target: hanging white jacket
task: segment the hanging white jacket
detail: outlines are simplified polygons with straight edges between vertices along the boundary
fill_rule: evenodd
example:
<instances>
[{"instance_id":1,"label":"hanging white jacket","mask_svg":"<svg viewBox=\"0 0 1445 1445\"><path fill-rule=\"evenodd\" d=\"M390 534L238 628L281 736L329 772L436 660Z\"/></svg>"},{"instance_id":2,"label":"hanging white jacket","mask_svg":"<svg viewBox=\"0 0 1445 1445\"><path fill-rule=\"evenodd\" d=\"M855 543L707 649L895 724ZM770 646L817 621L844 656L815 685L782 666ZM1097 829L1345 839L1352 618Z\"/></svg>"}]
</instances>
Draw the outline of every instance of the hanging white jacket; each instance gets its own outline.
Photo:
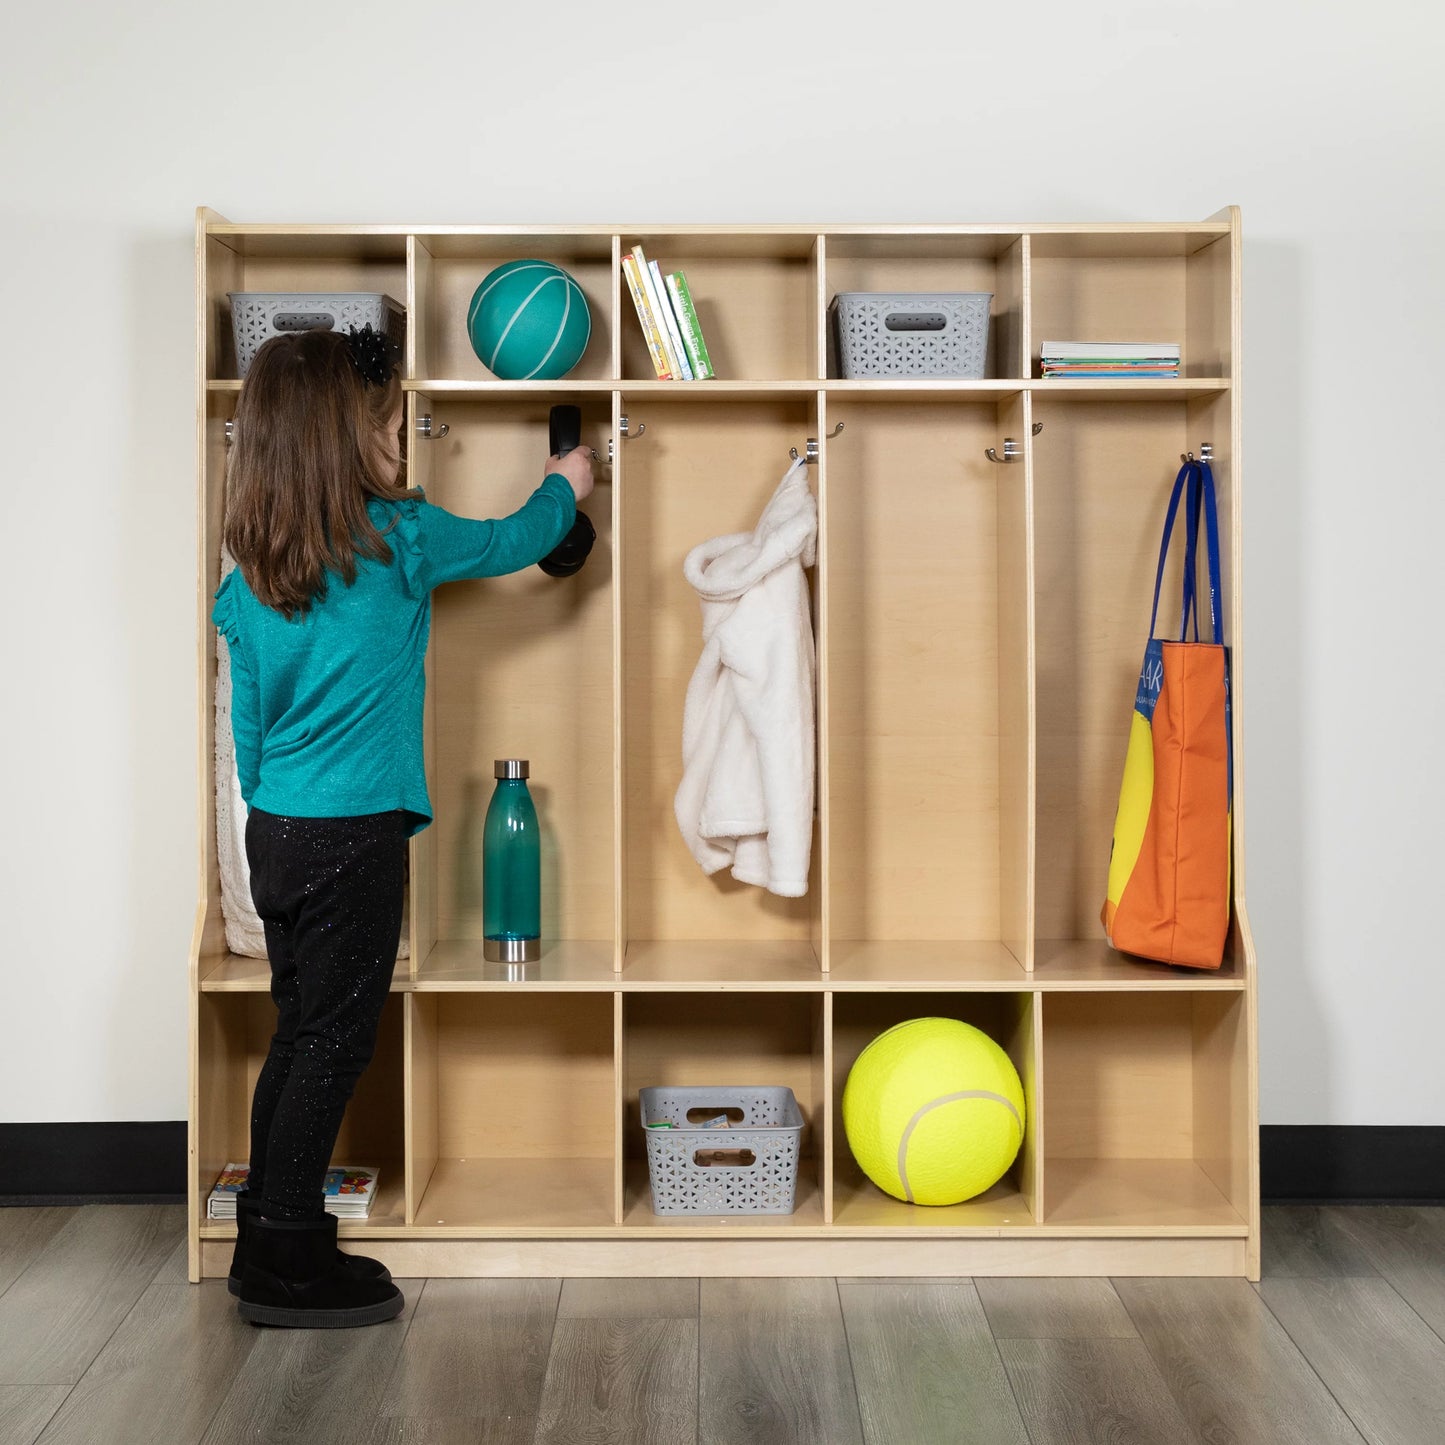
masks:
<instances>
[{"instance_id":1,"label":"hanging white jacket","mask_svg":"<svg viewBox=\"0 0 1445 1445\"><path fill-rule=\"evenodd\" d=\"M791 898L807 892L813 825L815 757L814 695L816 663L805 569L815 562L817 515L804 461L798 460L783 477L753 532L718 537L693 549L684 561L684 574L702 599L703 651L686 693L683 723L683 776L675 798L676 821L691 852L708 875L730 866L734 878Z\"/></svg>"}]
</instances>

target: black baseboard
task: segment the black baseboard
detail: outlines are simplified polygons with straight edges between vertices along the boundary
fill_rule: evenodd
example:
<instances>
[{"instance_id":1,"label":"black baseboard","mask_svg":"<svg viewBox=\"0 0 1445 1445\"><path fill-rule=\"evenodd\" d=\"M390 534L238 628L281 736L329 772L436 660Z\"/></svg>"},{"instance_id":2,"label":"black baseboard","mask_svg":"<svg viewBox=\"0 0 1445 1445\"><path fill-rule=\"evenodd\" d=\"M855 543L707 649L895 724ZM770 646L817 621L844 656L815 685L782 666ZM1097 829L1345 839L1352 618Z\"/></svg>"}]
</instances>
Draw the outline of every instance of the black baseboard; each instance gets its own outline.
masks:
<instances>
[{"instance_id":1,"label":"black baseboard","mask_svg":"<svg viewBox=\"0 0 1445 1445\"><path fill-rule=\"evenodd\" d=\"M1445 1203L1445 1126L1293 1126L1263 1125L1260 1131L1261 1193L1264 1203L1309 1202L1380 1204L1385 1203Z\"/></svg>"},{"instance_id":2,"label":"black baseboard","mask_svg":"<svg viewBox=\"0 0 1445 1445\"><path fill-rule=\"evenodd\" d=\"M184 1197L187 1191L187 1126L185 1121L150 1121L142 1122L34 1123L0 1124L0 1202L9 1203L147 1202Z\"/></svg>"},{"instance_id":3,"label":"black baseboard","mask_svg":"<svg viewBox=\"0 0 1445 1445\"><path fill-rule=\"evenodd\" d=\"M186 1190L187 1127L184 1121L120 1123L0 1124L0 1204L112 1202L146 1202L184 1197ZM1264 1202L1395 1203L1445 1203L1445 1126L1263 1126L1260 1131L1261 1192Z\"/></svg>"}]
</instances>

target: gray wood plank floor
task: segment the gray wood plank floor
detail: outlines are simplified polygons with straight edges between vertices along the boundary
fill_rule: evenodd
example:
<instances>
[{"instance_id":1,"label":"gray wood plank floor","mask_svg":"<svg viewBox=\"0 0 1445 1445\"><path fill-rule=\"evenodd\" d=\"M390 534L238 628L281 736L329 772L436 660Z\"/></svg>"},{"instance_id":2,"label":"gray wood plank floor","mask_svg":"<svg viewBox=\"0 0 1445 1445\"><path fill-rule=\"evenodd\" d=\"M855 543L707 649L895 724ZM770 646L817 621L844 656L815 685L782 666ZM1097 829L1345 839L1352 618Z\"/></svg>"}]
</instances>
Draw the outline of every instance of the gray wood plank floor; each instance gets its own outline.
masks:
<instances>
[{"instance_id":1,"label":"gray wood plank floor","mask_svg":"<svg viewBox=\"0 0 1445 1445\"><path fill-rule=\"evenodd\" d=\"M1035 1445L1102 1441L1154 1445L1441 1445L1445 1434L1445 1208L1267 1207L1261 1284L1234 1280L1127 1279L829 1280L399 1280L408 1304L399 1320L363 1331L258 1331L240 1321L223 1281L186 1284L179 1205L0 1209L0 1445L282 1445L901 1445Z\"/></svg>"}]
</instances>

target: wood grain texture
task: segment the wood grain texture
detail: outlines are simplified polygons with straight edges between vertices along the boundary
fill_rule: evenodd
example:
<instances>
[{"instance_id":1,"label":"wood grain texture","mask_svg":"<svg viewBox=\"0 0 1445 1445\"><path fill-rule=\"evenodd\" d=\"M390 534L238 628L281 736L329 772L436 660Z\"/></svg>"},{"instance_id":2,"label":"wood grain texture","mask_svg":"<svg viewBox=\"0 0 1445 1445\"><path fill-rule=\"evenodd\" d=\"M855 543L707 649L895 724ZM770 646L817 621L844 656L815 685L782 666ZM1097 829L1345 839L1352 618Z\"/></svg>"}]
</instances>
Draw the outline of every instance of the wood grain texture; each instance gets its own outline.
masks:
<instances>
[{"instance_id":1,"label":"wood grain texture","mask_svg":"<svg viewBox=\"0 0 1445 1445\"><path fill-rule=\"evenodd\" d=\"M1364 1207L1340 1207L1327 1211L1348 1236L1356 1241L1378 1272L1433 1330L1445 1340L1445 1208L1425 1206Z\"/></svg>"},{"instance_id":2,"label":"wood grain texture","mask_svg":"<svg viewBox=\"0 0 1445 1445\"><path fill-rule=\"evenodd\" d=\"M837 1288L831 1279L707 1279L702 1282L699 1344L698 1445L862 1445L863 1440Z\"/></svg>"},{"instance_id":3,"label":"wood grain texture","mask_svg":"<svg viewBox=\"0 0 1445 1445\"><path fill-rule=\"evenodd\" d=\"M32 1445L67 1395L67 1386L0 1386L0 1445Z\"/></svg>"},{"instance_id":4,"label":"wood grain texture","mask_svg":"<svg viewBox=\"0 0 1445 1445\"><path fill-rule=\"evenodd\" d=\"M428 1281L380 1406L381 1413L408 1418L461 1417L487 1421L491 1439L527 1441L532 1438L560 1290L557 1280L432 1280Z\"/></svg>"},{"instance_id":5,"label":"wood grain texture","mask_svg":"<svg viewBox=\"0 0 1445 1445\"><path fill-rule=\"evenodd\" d=\"M697 1319L699 1311L699 1282L696 1278L664 1279L570 1279L563 1282L557 1315L558 1319Z\"/></svg>"},{"instance_id":6,"label":"wood grain texture","mask_svg":"<svg viewBox=\"0 0 1445 1445\"><path fill-rule=\"evenodd\" d=\"M999 1279L976 1280L976 1287L992 1333L996 1338L1055 1339L1080 1339L1137 1338L1137 1332L1113 1285L1106 1279Z\"/></svg>"},{"instance_id":7,"label":"wood grain texture","mask_svg":"<svg viewBox=\"0 0 1445 1445\"><path fill-rule=\"evenodd\" d=\"M209 1281L195 1288L187 1283L152 1285L135 1305L70 1394L42 1436L46 1445L151 1445L158 1441L192 1442L200 1440L262 1335L238 1317L235 1301L221 1281Z\"/></svg>"},{"instance_id":8,"label":"wood grain texture","mask_svg":"<svg viewBox=\"0 0 1445 1445\"><path fill-rule=\"evenodd\" d=\"M1273 1206L1262 1213L1262 1278L1369 1277L1380 1274L1372 1258L1359 1237L1345 1227L1343 1209L1308 1205L1300 1206Z\"/></svg>"},{"instance_id":9,"label":"wood grain texture","mask_svg":"<svg viewBox=\"0 0 1445 1445\"><path fill-rule=\"evenodd\" d=\"M92 1205L77 1210L0 1299L0 1384L72 1384L79 1379L145 1290L185 1230L183 1206Z\"/></svg>"},{"instance_id":10,"label":"wood grain texture","mask_svg":"<svg viewBox=\"0 0 1445 1445\"><path fill-rule=\"evenodd\" d=\"M1244 1445L1359 1445L1360 1435L1252 1287L1245 1280L1154 1280L1117 1280L1115 1287L1145 1342L1176 1405L1202 1440L1238 1442Z\"/></svg>"},{"instance_id":11,"label":"wood grain texture","mask_svg":"<svg viewBox=\"0 0 1445 1445\"><path fill-rule=\"evenodd\" d=\"M256 1330L257 1340L201 1440L201 1445L226 1445L263 1440L269 1445L350 1445L379 1409L384 1388L410 1324L414 1302L423 1289L423 1281L398 1279L396 1283L409 1302L402 1316L383 1325L354 1330Z\"/></svg>"},{"instance_id":12,"label":"wood grain texture","mask_svg":"<svg viewBox=\"0 0 1445 1445\"><path fill-rule=\"evenodd\" d=\"M970 1283L921 1286L871 1284L839 1287L860 1415L867 1445L891 1445L902 1440L917 1445L1028 1445L1028 1437L978 1296Z\"/></svg>"},{"instance_id":13,"label":"wood grain texture","mask_svg":"<svg viewBox=\"0 0 1445 1445\"><path fill-rule=\"evenodd\" d=\"M73 1207L0 1208L0 1294L4 1293L47 1246L55 1235L69 1222L76 1212Z\"/></svg>"},{"instance_id":14,"label":"wood grain texture","mask_svg":"<svg viewBox=\"0 0 1445 1445\"><path fill-rule=\"evenodd\" d=\"M269 1445L352 1445L356 1437L381 1410L384 1390L410 1326L423 1281L398 1279L396 1283L408 1300L406 1311L394 1321L361 1329L257 1329L251 1350L201 1440L202 1445L251 1445L260 1440Z\"/></svg>"},{"instance_id":15,"label":"wood grain texture","mask_svg":"<svg viewBox=\"0 0 1445 1445\"><path fill-rule=\"evenodd\" d=\"M1260 1283L1261 1296L1331 1393L1372 1445L1418 1445L1440 1439L1445 1412L1445 1344L1383 1279L1337 1278L1307 1279L1270 1278Z\"/></svg>"},{"instance_id":16,"label":"wood grain texture","mask_svg":"<svg viewBox=\"0 0 1445 1445\"><path fill-rule=\"evenodd\" d=\"M369 1429L363 1426L359 1435L353 1439L353 1445L510 1445L518 1439L530 1441L532 1437L526 1433L519 1435L511 1422L496 1422L465 1417L441 1417L423 1418L381 1417L369 1423Z\"/></svg>"},{"instance_id":17,"label":"wood grain texture","mask_svg":"<svg viewBox=\"0 0 1445 1445\"><path fill-rule=\"evenodd\" d=\"M560 1319L555 1327L537 1420L536 1445L599 1445L689 1445L697 1439L698 1325L696 1319L587 1319Z\"/></svg>"},{"instance_id":18,"label":"wood grain texture","mask_svg":"<svg viewBox=\"0 0 1445 1445\"><path fill-rule=\"evenodd\" d=\"M476 516L511 510L535 481L551 402L581 403L591 443L615 442L612 476L586 505L601 534L591 563L572 583L524 573L440 591L428 664L427 771L438 819L413 845L412 958L400 985L436 988L433 1003L393 998L383 1045L350 1111L340 1152L377 1160L399 1185L384 1201L411 1273L686 1274L972 1271L988 1273L1259 1271L1255 996L1243 895L1242 795L1236 807L1237 920L1223 1003L1187 1009L1170 977L1098 960L1097 917L1140 650L1160 507L1178 451L1214 442L1236 665L1239 661L1241 465L1239 213L1185 225L611 227L239 226L197 211L198 718L199 910L191 964L213 982L191 999L191 1275L221 1254L200 1223L200 1196L222 1163L243 1153L250 1084L264 1049L262 975L232 968L219 938L211 756L216 643L208 618L224 499L225 426L241 393L229 353L227 290L357 288L407 298L410 474L440 504ZM818 490L819 818L808 897L787 901L698 870L673 819L682 705L700 644L697 604L679 562L700 539L752 526L794 446L843 424L810 474ZM819 966L859 997L926 989L1023 993L1025 965L1068 952L1033 1003L1031 1131L997 1225L1015 1233L985 1254L980 1210L961 1211L886 1239L852 1236L850 1224L905 1220L861 1213L835 1118L839 1049ZM808 1101L810 1157L798 1255L750 1245L754 1221L726 1221L697 1252L651 1253L623 1157L638 1147L631 1102L656 1069L794 1085ZM543 822L547 957L524 1007L499 987L469 1005L453 996L487 983L459 957L479 933L477 833L495 755L521 750L526 737ZM958 289L995 293L986 381L828 379L826 303L835 290ZM487 270L516 253L554 258L584 286L597 334L577 369L557 383L493 381L452 319ZM617 263L634 241L689 275L720 376L705 388L655 382ZM1155 384L1032 380L1039 338L1063 334L1181 339L1185 380ZM692 997L618 1023L579 996L622 988L698 990L759 980L774 994L696 1053L668 1025L714 1012ZM497 1194L472 1188L476 1159L557 1162L557 1171L496 1165ZM1025 465L995 468L982 454L1009 434L1024 442ZM416 437L421 413L451 427L446 439ZM1242 685L1236 685L1236 751L1243 751ZM1067 999L1114 989L1094 1008Z\"/></svg>"},{"instance_id":19,"label":"wood grain texture","mask_svg":"<svg viewBox=\"0 0 1445 1445\"><path fill-rule=\"evenodd\" d=\"M1033 1440L1055 1445L1077 1442L1106 1442L1110 1445L1178 1445L1193 1441L1193 1434L1172 1400L1142 1340L1001 1340L998 1345L1022 1414Z\"/></svg>"}]
</instances>

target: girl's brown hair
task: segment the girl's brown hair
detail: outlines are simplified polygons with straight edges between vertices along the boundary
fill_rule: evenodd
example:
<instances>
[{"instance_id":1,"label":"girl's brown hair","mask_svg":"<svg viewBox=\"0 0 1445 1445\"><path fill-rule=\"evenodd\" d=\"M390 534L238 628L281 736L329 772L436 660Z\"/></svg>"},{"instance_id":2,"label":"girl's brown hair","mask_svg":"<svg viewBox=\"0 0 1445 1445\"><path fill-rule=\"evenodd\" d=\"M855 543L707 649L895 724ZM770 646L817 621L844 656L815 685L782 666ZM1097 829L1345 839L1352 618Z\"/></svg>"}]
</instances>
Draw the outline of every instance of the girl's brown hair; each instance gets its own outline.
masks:
<instances>
[{"instance_id":1,"label":"girl's brown hair","mask_svg":"<svg viewBox=\"0 0 1445 1445\"><path fill-rule=\"evenodd\" d=\"M303 331L273 337L256 352L237 404L229 462L224 540L256 598L291 619L326 594L328 571L334 571L350 586L357 574L357 556L390 563L393 552L366 512L368 497L396 500L409 494L388 471L378 444L401 399L400 381L394 371L384 385L366 385L353 364L347 338L337 332Z\"/></svg>"}]
</instances>

